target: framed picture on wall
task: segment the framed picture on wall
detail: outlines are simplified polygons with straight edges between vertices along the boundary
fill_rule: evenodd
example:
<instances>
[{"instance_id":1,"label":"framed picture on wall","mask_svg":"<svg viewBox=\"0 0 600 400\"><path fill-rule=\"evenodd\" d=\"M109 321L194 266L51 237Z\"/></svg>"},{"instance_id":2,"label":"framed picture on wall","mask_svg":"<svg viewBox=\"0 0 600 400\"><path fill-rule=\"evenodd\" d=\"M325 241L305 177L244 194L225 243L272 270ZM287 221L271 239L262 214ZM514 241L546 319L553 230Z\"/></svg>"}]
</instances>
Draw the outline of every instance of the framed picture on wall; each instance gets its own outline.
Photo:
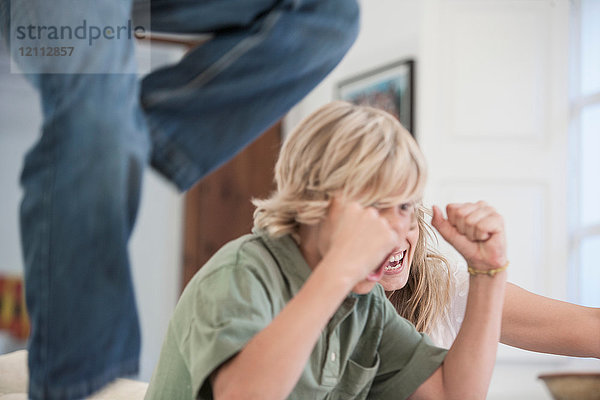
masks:
<instances>
[{"instance_id":1,"label":"framed picture on wall","mask_svg":"<svg viewBox=\"0 0 600 400\"><path fill-rule=\"evenodd\" d=\"M402 60L361 74L344 80L338 83L336 98L360 105L366 105L382 109L397 117L404 127L415 137L414 108L414 60Z\"/></svg>"}]
</instances>

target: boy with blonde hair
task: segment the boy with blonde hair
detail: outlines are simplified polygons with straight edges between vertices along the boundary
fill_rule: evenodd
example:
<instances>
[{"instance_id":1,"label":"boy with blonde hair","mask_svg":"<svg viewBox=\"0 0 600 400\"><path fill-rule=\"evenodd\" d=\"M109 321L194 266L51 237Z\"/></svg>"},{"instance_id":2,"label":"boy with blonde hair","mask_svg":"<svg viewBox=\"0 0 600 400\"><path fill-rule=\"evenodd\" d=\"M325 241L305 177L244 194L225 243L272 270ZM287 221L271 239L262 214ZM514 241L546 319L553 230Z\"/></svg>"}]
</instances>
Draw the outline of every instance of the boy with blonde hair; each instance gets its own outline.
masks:
<instances>
[{"instance_id":1,"label":"boy with blonde hair","mask_svg":"<svg viewBox=\"0 0 600 400\"><path fill-rule=\"evenodd\" d=\"M426 335L418 333L408 321L398 316L378 283L386 269L397 268L415 251L415 203L421 198L426 176L425 160L411 136L391 115L376 109L337 102L326 105L305 119L284 143L276 169L277 190L269 199L256 201L254 232L229 243L217 252L188 284L174 313L147 395L147 399L365 399L452 399L485 398L495 358L506 277L505 237L502 218L487 208L484 214L477 204L448 205L448 220L434 207L433 225L465 258L474 271L464 323L455 344L449 351L433 346Z\"/></svg>"}]
</instances>

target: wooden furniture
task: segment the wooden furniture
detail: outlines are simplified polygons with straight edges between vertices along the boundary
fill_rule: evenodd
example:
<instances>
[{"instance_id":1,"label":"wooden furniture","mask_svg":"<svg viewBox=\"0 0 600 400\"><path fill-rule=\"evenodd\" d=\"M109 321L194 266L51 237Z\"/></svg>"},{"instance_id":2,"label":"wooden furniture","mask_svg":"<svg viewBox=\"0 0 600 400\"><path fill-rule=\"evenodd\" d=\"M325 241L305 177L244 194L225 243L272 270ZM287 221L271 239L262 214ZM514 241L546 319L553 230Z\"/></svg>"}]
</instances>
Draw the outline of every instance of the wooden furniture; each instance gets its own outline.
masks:
<instances>
[{"instance_id":1,"label":"wooden furniture","mask_svg":"<svg viewBox=\"0 0 600 400\"><path fill-rule=\"evenodd\" d=\"M253 224L253 215L254 207L251 202L251 198L264 198L275 189L273 178L273 170L281 143L281 123L277 123L269 129L259 138L230 161L203 179L188 192L185 199L183 276L182 289L204 263L221 247L227 242L251 231Z\"/></svg>"}]
</instances>

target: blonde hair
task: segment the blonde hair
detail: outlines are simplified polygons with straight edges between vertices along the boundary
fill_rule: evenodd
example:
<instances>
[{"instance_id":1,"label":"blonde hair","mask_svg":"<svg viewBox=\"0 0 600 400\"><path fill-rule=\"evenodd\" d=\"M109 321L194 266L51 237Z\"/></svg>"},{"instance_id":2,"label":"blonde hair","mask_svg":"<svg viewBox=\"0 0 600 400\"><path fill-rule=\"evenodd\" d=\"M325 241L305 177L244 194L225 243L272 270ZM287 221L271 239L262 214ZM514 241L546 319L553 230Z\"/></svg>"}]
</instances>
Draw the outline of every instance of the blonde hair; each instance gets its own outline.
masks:
<instances>
[{"instance_id":1,"label":"blonde hair","mask_svg":"<svg viewBox=\"0 0 600 400\"><path fill-rule=\"evenodd\" d=\"M419 237L416 244L408 280L403 288L385 293L387 297L400 315L414 324L417 330L422 332L431 333L435 324L447 310L450 302L451 276L447 259L434 249L427 245L435 239L435 234L425 220L424 215L428 212L421 206L417 211L417 221L419 229Z\"/></svg>"},{"instance_id":2,"label":"blonde hair","mask_svg":"<svg viewBox=\"0 0 600 400\"><path fill-rule=\"evenodd\" d=\"M303 120L289 135L283 145L275 169L276 192L266 199L255 199L254 226L274 237L290 234L299 242L298 229L301 224L315 225L325 218L333 194L358 201L365 206L384 203L396 204L410 200L417 200L421 195L426 179L426 164L420 149L408 131L391 115L384 111L370 107L354 105L337 100L322 107ZM418 330L429 328L432 322L440 316L448 300L448 280L443 277L445 259L426 248L427 229L423 219L423 210L419 208L416 212L420 231L408 284L405 288L390 294L390 299L400 314L415 324Z\"/></svg>"},{"instance_id":3,"label":"blonde hair","mask_svg":"<svg viewBox=\"0 0 600 400\"><path fill-rule=\"evenodd\" d=\"M404 201L420 197L426 180L426 168L424 158L413 138L394 117L384 111L369 107L354 105L337 100L322 107L303 120L284 142L275 169L276 192L266 200L252 200L255 206L254 225L274 237L290 234L298 239L297 232L299 225L316 225L324 218L334 193L357 201L366 206L376 203Z\"/></svg>"}]
</instances>

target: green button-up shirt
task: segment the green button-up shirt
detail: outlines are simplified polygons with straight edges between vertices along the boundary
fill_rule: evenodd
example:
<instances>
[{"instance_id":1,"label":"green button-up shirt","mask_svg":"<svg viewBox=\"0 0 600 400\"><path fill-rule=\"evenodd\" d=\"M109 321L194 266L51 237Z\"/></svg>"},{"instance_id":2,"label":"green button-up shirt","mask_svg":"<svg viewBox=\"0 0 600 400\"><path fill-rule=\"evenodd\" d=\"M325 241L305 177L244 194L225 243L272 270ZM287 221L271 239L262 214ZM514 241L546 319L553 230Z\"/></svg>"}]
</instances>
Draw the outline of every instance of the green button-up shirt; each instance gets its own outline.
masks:
<instances>
[{"instance_id":1,"label":"green button-up shirt","mask_svg":"<svg viewBox=\"0 0 600 400\"><path fill-rule=\"evenodd\" d=\"M251 338L266 327L300 289L311 272L294 240L288 236L276 239L263 234L255 233L230 242L217 252L189 283L181 297L170 323L158 363L145 399L212 399L209 376L219 366L240 351ZM447 351L433 346L426 335L418 333L410 322L398 316L386 298L382 287L378 285L367 295L350 294L343 302L321 334L289 399L404 399L416 390L442 363Z\"/></svg>"}]
</instances>

